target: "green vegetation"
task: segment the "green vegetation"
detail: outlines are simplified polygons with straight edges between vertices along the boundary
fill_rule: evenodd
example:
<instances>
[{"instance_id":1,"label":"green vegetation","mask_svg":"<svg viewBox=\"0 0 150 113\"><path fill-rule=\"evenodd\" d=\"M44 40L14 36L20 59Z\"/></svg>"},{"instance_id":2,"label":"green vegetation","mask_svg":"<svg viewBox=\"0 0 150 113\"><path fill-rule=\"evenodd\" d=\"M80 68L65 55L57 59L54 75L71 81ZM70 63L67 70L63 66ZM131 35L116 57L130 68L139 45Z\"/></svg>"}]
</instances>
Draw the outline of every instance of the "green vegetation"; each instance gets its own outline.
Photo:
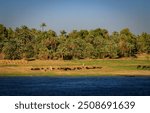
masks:
<instances>
[{"instance_id":1,"label":"green vegetation","mask_svg":"<svg viewBox=\"0 0 150 113\"><path fill-rule=\"evenodd\" d=\"M145 33L141 33L143 34L137 36L130 32L131 31L127 28L124 29L119 32L114 32L110 35L106 29L100 29L100 28L93 30L79 30L81 31L73 30L72 32L68 33L64 30L60 31L60 35L58 35L52 30L45 30L46 25L47 24L43 23L40 25L42 29L40 30L35 29L31 29L26 26L22 26L13 30L14 29L8 28L7 29L4 25L0 25L0 58L3 59L14 60L21 59L25 59L29 60L31 59L52 60L56 60L61 59L65 60L86 59L103 59L105 58L114 59L126 57L136 57L136 54L144 54L142 53L150 54L150 34ZM146 58L149 59L149 57Z\"/></svg>"}]
</instances>

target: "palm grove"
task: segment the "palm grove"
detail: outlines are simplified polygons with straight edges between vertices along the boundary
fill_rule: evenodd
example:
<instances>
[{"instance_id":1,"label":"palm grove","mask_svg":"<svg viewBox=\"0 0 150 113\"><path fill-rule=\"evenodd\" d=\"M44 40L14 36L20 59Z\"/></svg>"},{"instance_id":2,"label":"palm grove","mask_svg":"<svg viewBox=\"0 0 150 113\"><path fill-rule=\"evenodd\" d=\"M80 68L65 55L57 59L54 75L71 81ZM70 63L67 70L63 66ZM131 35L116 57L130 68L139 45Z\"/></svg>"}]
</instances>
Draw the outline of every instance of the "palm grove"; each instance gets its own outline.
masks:
<instances>
[{"instance_id":1,"label":"palm grove","mask_svg":"<svg viewBox=\"0 0 150 113\"><path fill-rule=\"evenodd\" d=\"M46 24L42 22L41 27L43 29L39 30L35 29L31 29L26 26L22 26L14 30L10 28L6 28L4 25L0 24L0 54L4 56L4 59L8 59L12 60L19 59L42 59L46 60L51 59L51 60L62 59L66 60L77 59L83 59L88 58L92 59L111 58L132 57L136 57L136 53L137 54L145 53L150 54L150 34L144 33L140 35L136 35L134 34L127 28L124 29L119 32L114 32L110 35L106 29L96 28L98 29L90 30L79 30L81 31L73 30L72 32L68 33L64 30L60 31L60 35L57 35L55 31L51 30L45 30Z\"/></svg>"}]
</instances>

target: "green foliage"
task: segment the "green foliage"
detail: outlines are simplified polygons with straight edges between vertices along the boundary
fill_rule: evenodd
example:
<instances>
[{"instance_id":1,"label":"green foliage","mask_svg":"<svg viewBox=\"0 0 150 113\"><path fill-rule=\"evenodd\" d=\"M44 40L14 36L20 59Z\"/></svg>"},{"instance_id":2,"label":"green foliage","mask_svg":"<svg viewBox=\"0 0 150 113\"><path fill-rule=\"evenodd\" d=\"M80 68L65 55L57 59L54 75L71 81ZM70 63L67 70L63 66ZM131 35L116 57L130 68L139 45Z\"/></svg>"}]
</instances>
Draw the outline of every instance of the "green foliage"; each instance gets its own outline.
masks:
<instances>
[{"instance_id":1,"label":"green foliage","mask_svg":"<svg viewBox=\"0 0 150 113\"><path fill-rule=\"evenodd\" d=\"M0 52L1 52L5 42L7 39L8 35L6 27L4 27L1 23L0 26Z\"/></svg>"},{"instance_id":2,"label":"green foliage","mask_svg":"<svg viewBox=\"0 0 150 113\"><path fill-rule=\"evenodd\" d=\"M9 40L11 41L5 43L3 48L3 52L5 55L5 59L9 59L13 60L17 59L21 59L20 47L19 49L20 46L17 44L17 42L13 40Z\"/></svg>"},{"instance_id":3,"label":"green foliage","mask_svg":"<svg viewBox=\"0 0 150 113\"><path fill-rule=\"evenodd\" d=\"M137 38L139 39L136 40L138 40L138 44L137 44L139 52L142 53L146 53L150 54L150 34L145 33L141 33L143 34Z\"/></svg>"},{"instance_id":4,"label":"green foliage","mask_svg":"<svg viewBox=\"0 0 150 113\"><path fill-rule=\"evenodd\" d=\"M39 50L38 59L42 59L46 60L49 59L50 52L49 51L46 47L44 47L46 48L43 47L39 48Z\"/></svg>"},{"instance_id":5,"label":"green foliage","mask_svg":"<svg viewBox=\"0 0 150 113\"><path fill-rule=\"evenodd\" d=\"M58 37L55 31L51 30L46 31L44 28L47 24L43 23L41 25L42 30L32 29L31 29L26 26L22 26L14 30L10 28L7 29L6 27L0 24L0 53L4 55L6 59L40 59L65 59L63 60L79 59L92 58L90 59L107 58L112 58L131 57L135 56L138 53L145 53L149 54L150 52L150 34L144 33L140 35L136 36L127 28L124 29L119 32L114 32L110 35L106 29L96 28L98 29L92 30L79 30L81 31L73 30L72 32L68 33L64 30L60 31L61 34Z\"/></svg>"}]
</instances>

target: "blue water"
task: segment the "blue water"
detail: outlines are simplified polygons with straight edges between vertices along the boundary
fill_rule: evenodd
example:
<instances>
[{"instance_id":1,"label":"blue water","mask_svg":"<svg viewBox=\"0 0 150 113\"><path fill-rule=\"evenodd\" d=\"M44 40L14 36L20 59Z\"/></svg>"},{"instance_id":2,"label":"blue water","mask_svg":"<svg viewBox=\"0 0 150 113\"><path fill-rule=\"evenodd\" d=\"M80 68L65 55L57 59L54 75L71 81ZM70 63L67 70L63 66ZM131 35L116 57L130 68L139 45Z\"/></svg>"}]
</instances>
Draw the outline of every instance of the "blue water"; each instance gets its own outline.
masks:
<instances>
[{"instance_id":1,"label":"blue water","mask_svg":"<svg viewBox=\"0 0 150 113\"><path fill-rule=\"evenodd\" d=\"M3 96L150 96L150 77L118 77L113 76L115 77L0 77L0 95Z\"/></svg>"}]
</instances>

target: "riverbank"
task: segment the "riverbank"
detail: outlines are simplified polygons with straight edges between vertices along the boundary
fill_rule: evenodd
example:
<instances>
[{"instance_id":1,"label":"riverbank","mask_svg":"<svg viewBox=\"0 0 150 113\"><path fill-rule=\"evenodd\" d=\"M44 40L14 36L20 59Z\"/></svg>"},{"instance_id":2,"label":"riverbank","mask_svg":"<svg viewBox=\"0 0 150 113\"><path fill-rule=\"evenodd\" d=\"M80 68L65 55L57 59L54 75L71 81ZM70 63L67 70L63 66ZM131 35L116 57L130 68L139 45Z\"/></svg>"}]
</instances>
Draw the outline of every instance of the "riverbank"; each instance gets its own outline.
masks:
<instances>
[{"instance_id":1,"label":"riverbank","mask_svg":"<svg viewBox=\"0 0 150 113\"><path fill-rule=\"evenodd\" d=\"M128 59L102 59L88 59L84 60L73 60L69 61L59 60L37 60L33 61L17 60L0 60L0 76L65 76L63 75L68 76L99 76L104 75L102 76L109 75L114 75L139 76L141 75L150 76L150 69L148 68L138 68L138 66L150 66L150 60ZM76 69L77 67L83 69ZM65 68L68 68L66 71ZM97 68L95 68L93 67L97 67ZM98 68L98 67L102 67L100 68ZM61 68L63 69L58 69ZM36 69L37 67L37 71Z\"/></svg>"}]
</instances>

